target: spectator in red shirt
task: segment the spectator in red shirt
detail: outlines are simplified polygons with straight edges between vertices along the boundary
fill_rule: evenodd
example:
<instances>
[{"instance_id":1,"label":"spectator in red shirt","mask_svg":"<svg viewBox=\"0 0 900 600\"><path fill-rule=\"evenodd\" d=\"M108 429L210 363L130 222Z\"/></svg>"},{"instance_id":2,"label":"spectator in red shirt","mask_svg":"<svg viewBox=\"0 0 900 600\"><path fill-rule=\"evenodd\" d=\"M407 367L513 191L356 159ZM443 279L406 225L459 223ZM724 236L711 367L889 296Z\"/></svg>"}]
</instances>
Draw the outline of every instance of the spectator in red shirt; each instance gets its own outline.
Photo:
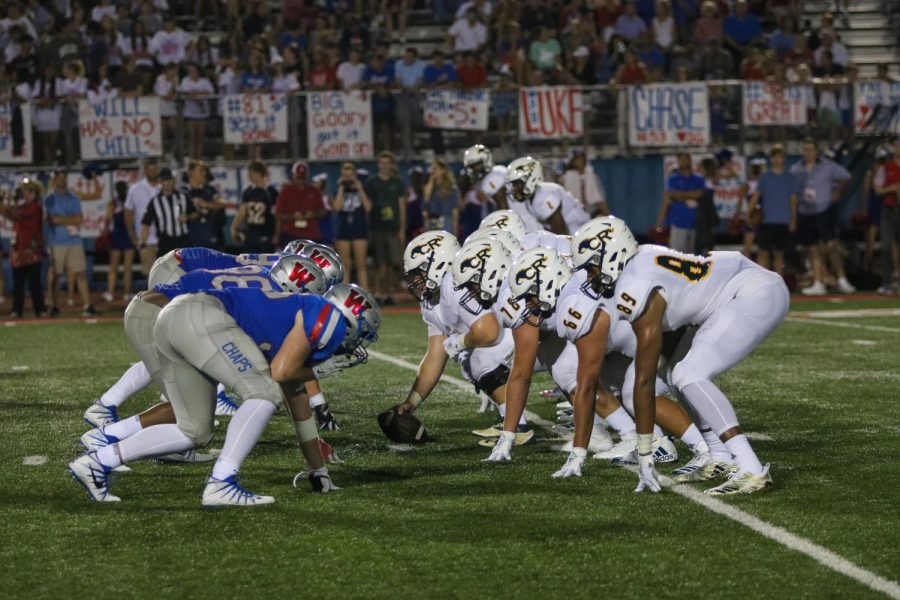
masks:
<instances>
[{"instance_id":1,"label":"spectator in red shirt","mask_svg":"<svg viewBox=\"0 0 900 600\"><path fill-rule=\"evenodd\" d=\"M298 239L307 239L317 242L322 242L322 237L319 226L319 220L327 215L327 211L321 192L317 187L310 184L308 180L309 169L307 163L303 161L297 161L292 168L292 181L283 185L276 200L275 213L278 226L273 242L277 245L282 245Z\"/></svg>"},{"instance_id":2,"label":"spectator in red shirt","mask_svg":"<svg viewBox=\"0 0 900 600\"><path fill-rule=\"evenodd\" d=\"M479 60L473 52L465 52L462 57L462 62L457 67L457 76L463 87L468 89L482 87L484 86L487 80L487 72L483 62Z\"/></svg>"},{"instance_id":3,"label":"spectator in red shirt","mask_svg":"<svg viewBox=\"0 0 900 600\"><path fill-rule=\"evenodd\" d=\"M337 87L336 64L330 61L326 50L317 47L313 53L313 68L309 71L307 85L308 88L314 90L332 90Z\"/></svg>"},{"instance_id":4,"label":"spectator in red shirt","mask_svg":"<svg viewBox=\"0 0 900 600\"><path fill-rule=\"evenodd\" d=\"M623 9L618 0L601 0L600 4L595 11L595 18L598 29L602 32L606 27L614 27L617 19L623 14Z\"/></svg>"},{"instance_id":5,"label":"spectator in red shirt","mask_svg":"<svg viewBox=\"0 0 900 600\"><path fill-rule=\"evenodd\" d=\"M27 282L35 315L41 317L46 315L41 278L41 273L45 250L43 231L43 208L41 203L42 187L37 181L26 180L21 186L22 200L21 204L5 204L0 200L0 214L14 223L14 241L11 248L10 259L13 275L13 299L12 318L21 318L24 308L25 286Z\"/></svg>"},{"instance_id":6,"label":"spectator in red shirt","mask_svg":"<svg viewBox=\"0 0 900 600\"><path fill-rule=\"evenodd\" d=\"M649 75L645 65L639 61L635 52L629 48L624 55L624 62L619 68L614 78L616 84L620 85L639 84L645 83L649 81Z\"/></svg>"}]
</instances>

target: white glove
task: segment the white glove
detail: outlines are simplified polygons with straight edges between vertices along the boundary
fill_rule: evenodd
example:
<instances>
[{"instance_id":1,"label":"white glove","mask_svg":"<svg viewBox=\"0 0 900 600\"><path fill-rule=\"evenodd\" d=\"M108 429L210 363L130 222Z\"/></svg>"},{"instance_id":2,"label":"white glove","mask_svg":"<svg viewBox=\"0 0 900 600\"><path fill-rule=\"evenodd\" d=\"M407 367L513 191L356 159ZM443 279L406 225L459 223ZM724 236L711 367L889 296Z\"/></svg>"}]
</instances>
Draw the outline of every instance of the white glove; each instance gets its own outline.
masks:
<instances>
[{"instance_id":1,"label":"white glove","mask_svg":"<svg viewBox=\"0 0 900 600\"><path fill-rule=\"evenodd\" d=\"M457 359L459 354L467 349L463 342L464 334L455 334L446 338L443 343L444 349L451 359Z\"/></svg>"},{"instance_id":2,"label":"white glove","mask_svg":"<svg viewBox=\"0 0 900 600\"><path fill-rule=\"evenodd\" d=\"M659 481L658 473L655 469L654 459L652 454L642 455L638 454L639 478L639 483L634 491L638 493L647 489L655 493L661 491L661 485Z\"/></svg>"},{"instance_id":3,"label":"white glove","mask_svg":"<svg viewBox=\"0 0 900 600\"><path fill-rule=\"evenodd\" d=\"M334 355L328 359L312 367L313 374L319 380L333 376L337 374L344 369L349 367L353 359L350 355L341 354L339 355Z\"/></svg>"},{"instance_id":4,"label":"white glove","mask_svg":"<svg viewBox=\"0 0 900 600\"><path fill-rule=\"evenodd\" d=\"M503 431L489 457L483 460L483 462L492 462L511 461L510 451L515 441L515 433L511 432Z\"/></svg>"},{"instance_id":5,"label":"white glove","mask_svg":"<svg viewBox=\"0 0 900 600\"><path fill-rule=\"evenodd\" d=\"M561 469L552 474L552 478L582 477L581 469L585 461L587 453L585 448L575 447L569 454L566 462Z\"/></svg>"}]
</instances>

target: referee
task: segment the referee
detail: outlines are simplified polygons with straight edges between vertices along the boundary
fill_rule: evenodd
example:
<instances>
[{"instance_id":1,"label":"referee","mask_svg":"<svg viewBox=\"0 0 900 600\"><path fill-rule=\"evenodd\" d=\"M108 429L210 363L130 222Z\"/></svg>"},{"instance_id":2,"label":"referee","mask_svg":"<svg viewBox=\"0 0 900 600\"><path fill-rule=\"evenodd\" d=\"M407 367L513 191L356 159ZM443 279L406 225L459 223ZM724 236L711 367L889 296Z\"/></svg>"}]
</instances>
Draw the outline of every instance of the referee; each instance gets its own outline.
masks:
<instances>
[{"instance_id":1,"label":"referee","mask_svg":"<svg viewBox=\"0 0 900 600\"><path fill-rule=\"evenodd\" d=\"M142 219L140 242L140 247L145 248L151 226L155 226L158 238L157 256L160 257L175 249L188 246L189 242L187 221L197 218L197 213L192 201L184 192L175 189L175 179L171 169L165 168L160 171L161 188L159 193L152 198Z\"/></svg>"}]
</instances>

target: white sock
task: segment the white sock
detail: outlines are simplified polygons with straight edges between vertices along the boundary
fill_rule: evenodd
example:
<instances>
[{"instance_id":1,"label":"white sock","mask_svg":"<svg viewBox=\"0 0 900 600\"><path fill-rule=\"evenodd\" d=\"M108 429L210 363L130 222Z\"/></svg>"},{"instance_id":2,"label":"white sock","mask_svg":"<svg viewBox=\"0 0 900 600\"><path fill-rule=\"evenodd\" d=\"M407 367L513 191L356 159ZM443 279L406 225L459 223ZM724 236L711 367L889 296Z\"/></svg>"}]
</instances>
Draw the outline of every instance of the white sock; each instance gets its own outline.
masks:
<instances>
[{"instance_id":1,"label":"white sock","mask_svg":"<svg viewBox=\"0 0 900 600\"><path fill-rule=\"evenodd\" d=\"M149 427L116 444L107 446L98 450L98 458L104 465L114 468L125 462L131 462L137 460L190 450L195 447L194 441L189 438L174 424L164 424Z\"/></svg>"},{"instance_id":2,"label":"white sock","mask_svg":"<svg viewBox=\"0 0 900 600\"><path fill-rule=\"evenodd\" d=\"M212 475L215 479L223 480L237 473L242 463L250 453L276 411L277 407L273 402L257 399L249 399L242 403L240 407L231 418L221 453L214 467Z\"/></svg>"},{"instance_id":3,"label":"white sock","mask_svg":"<svg viewBox=\"0 0 900 600\"><path fill-rule=\"evenodd\" d=\"M654 425L653 432L654 439L664 436L664 432L663 431L658 425Z\"/></svg>"},{"instance_id":4,"label":"white sock","mask_svg":"<svg viewBox=\"0 0 900 600\"><path fill-rule=\"evenodd\" d=\"M108 407L118 407L123 403L132 395L149 386L152 382L150 375L143 362L139 362L132 365L120 378L120 379L101 396L98 401L101 405Z\"/></svg>"},{"instance_id":5,"label":"white sock","mask_svg":"<svg viewBox=\"0 0 900 600\"><path fill-rule=\"evenodd\" d=\"M692 449L700 442L704 442L704 437L696 426L692 423L681 437L681 440Z\"/></svg>"},{"instance_id":6,"label":"white sock","mask_svg":"<svg viewBox=\"0 0 900 600\"><path fill-rule=\"evenodd\" d=\"M718 436L711 430L707 429L700 432L709 449L712 459L717 461L730 463L733 462L732 454Z\"/></svg>"},{"instance_id":7,"label":"white sock","mask_svg":"<svg viewBox=\"0 0 900 600\"><path fill-rule=\"evenodd\" d=\"M760 475L763 471L763 467L749 443L749 441L744 434L739 434L724 442L725 445L734 457L734 460L741 472L746 472Z\"/></svg>"},{"instance_id":8,"label":"white sock","mask_svg":"<svg viewBox=\"0 0 900 600\"><path fill-rule=\"evenodd\" d=\"M320 392L309 397L309 404L311 408L316 408L314 407L320 406L326 403L326 401L323 394Z\"/></svg>"},{"instance_id":9,"label":"white sock","mask_svg":"<svg viewBox=\"0 0 900 600\"><path fill-rule=\"evenodd\" d=\"M605 418L608 424L621 435L635 432L635 425L633 420L624 407L621 406Z\"/></svg>"},{"instance_id":10,"label":"white sock","mask_svg":"<svg viewBox=\"0 0 900 600\"><path fill-rule=\"evenodd\" d=\"M220 384L217 384L216 393L217 396L225 392L226 391L226 387L222 383L218 383Z\"/></svg>"},{"instance_id":11,"label":"white sock","mask_svg":"<svg viewBox=\"0 0 900 600\"><path fill-rule=\"evenodd\" d=\"M505 418L506 412L506 407L505 403L497 405L499 416L502 418L500 419Z\"/></svg>"},{"instance_id":12,"label":"white sock","mask_svg":"<svg viewBox=\"0 0 900 600\"><path fill-rule=\"evenodd\" d=\"M527 425L527 422L524 415L524 410L521 416L520 414L519 424L518 422L518 424L522 426Z\"/></svg>"},{"instance_id":13,"label":"white sock","mask_svg":"<svg viewBox=\"0 0 900 600\"><path fill-rule=\"evenodd\" d=\"M118 422L103 427L101 430L105 435L114 437L121 441L134 435L143 429L138 414Z\"/></svg>"}]
</instances>

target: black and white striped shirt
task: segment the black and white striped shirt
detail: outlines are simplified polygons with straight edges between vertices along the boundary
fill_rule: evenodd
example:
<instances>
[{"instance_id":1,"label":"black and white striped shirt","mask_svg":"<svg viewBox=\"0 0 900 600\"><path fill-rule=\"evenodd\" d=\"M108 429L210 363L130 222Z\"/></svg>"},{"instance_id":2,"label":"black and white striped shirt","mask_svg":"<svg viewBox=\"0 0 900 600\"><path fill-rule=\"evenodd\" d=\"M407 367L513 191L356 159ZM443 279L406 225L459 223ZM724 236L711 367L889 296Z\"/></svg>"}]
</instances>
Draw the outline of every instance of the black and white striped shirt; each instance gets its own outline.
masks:
<instances>
[{"instance_id":1,"label":"black and white striped shirt","mask_svg":"<svg viewBox=\"0 0 900 600\"><path fill-rule=\"evenodd\" d=\"M176 189L172 194L168 195L161 191L152 198L142 219L142 223L146 225L154 225L159 237L174 238L180 238L188 235L188 224L180 220L181 215L190 215L196 210L192 201L185 193Z\"/></svg>"}]
</instances>

